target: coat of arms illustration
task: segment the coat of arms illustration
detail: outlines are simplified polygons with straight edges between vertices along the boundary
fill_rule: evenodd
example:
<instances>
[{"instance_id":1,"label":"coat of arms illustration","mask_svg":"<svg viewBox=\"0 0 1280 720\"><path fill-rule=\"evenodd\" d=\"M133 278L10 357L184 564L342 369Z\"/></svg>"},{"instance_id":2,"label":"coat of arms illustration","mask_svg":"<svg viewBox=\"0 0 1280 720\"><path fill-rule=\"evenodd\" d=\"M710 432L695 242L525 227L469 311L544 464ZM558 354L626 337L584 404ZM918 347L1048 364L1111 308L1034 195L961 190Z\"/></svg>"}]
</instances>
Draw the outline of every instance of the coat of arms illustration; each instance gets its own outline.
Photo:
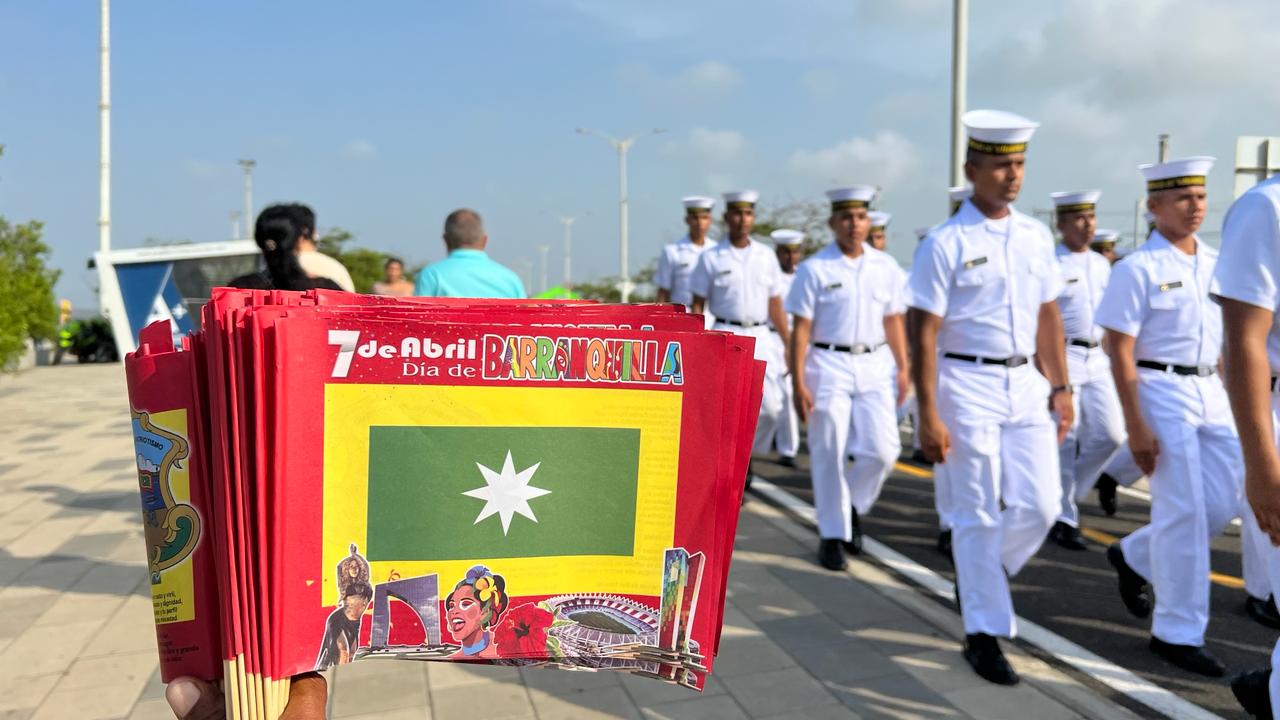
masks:
<instances>
[{"instance_id":1,"label":"coat of arms illustration","mask_svg":"<svg viewBox=\"0 0 1280 720\"><path fill-rule=\"evenodd\" d=\"M150 415L144 411L133 411L132 416L140 493L141 497L149 573L153 585L160 583L161 573L179 564L192 553L200 535L200 517L191 505L175 500L171 476L174 471L183 469L182 463L189 456L189 445L186 438L166 428L153 424Z\"/></svg>"}]
</instances>

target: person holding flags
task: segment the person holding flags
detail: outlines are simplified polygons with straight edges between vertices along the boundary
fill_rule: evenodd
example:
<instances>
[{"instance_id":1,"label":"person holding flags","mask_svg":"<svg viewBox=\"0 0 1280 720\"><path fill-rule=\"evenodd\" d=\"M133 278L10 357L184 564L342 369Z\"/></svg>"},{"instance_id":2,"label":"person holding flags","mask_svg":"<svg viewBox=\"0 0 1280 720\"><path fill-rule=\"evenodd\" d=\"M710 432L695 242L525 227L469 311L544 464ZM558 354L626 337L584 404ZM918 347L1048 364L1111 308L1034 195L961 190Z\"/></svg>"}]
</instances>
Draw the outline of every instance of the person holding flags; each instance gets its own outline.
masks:
<instances>
[{"instance_id":1,"label":"person holding flags","mask_svg":"<svg viewBox=\"0 0 1280 720\"><path fill-rule=\"evenodd\" d=\"M828 222L836 240L801 264L785 305L794 322L790 365L796 410L809 424L810 464L820 539L817 559L826 569L839 570L846 566L845 552L861 553L862 539L859 517L870 510L901 449L894 409L905 397L908 385L902 284L892 257L865 244L870 224L867 208L876 191L871 186L855 186L827 191L833 209ZM845 463L846 445L856 460L849 471ZM896 386L889 374L894 363L899 369Z\"/></svg>"},{"instance_id":2,"label":"person holding flags","mask_svg":"<svg viewBox=\"0 0 1280 720\"><path fill-rule=\"evenodd\" d=\"M786 365L777 343L787 346L789 335L782 299L783 279L775 253L763 243L752 238L758 192L751 190L724 193L727 237L701 254L691 276L692 313L708 311L716 317L713 328L756 338L754 358L768 362L753 449L756 454L768 452L782 409L782 385ZM751 474L750 469L746 480L749 485Z\"/></svg>"},{"instance_id":3,"label":"person holding flags","mask_svg":"<svg viewBox=\"0 0 1280 720\"><path fill-rule=\"evenodd\" d=\"M785 467L796 468L795 459L799 449L800 435L800 421L794 406L790 375L783 377L781 388L783 403L774 440L775 448L779 455L779 464ZM769 234L775 245L775 250L782 275L782 296L785 300L794 280L797 266L802 257L803 232L790 229L778 229Z\"/></svg>"},{"instance_id":4,"label":"person holding flags","mask_svg":"<svg viewBox=\"0 0 1280 720\"><path fill-rule=\"evenodd\" d=\"M1158 226L1146 242L1114 267L1095 321L1106 329L1105 341L1134 459L1151 481L1151 521L1108 549L1108 559L1117 572L1122 600L1132 614L1142 619L1152 614L1151 584L1155 592L1150 649L1180 668L1209 677L1222 677L1226 666L1203 646L1210 606L1210 543L1239 512L1242 481L1241 448L1223 384L1217 373L1223 336L1221 310L1209 297L1220 290L1213 273L1218 253L1195 235L1207 212L1206 177L1215 159L1208 157L1192 157L1138 167L1147 184L1149 208Z\"/></svg>"},{"instance_id":5,"label":"person holding flags","mask_svg":"<svg viewBox=\"0 0 1280 720\"><path fill-rule=\"evenodd\" d=\"M685 211L684 221L689 232L678 241L665 245L659 255L653 281L657 289L657 303L673 302L691 307L693 296L690 286L690 280L699 256L713 245L708 239L708 233L712 220L711 212L716 202L714 198L701 196L687 196L682 201Z\"/></svg>"},{"instance_id":6,"label":"person holding flags","mask_svg":"<svg viewBox=\"0 0 1280 720\"><path fill-rule=\"evenodd\" d=\"M914 378L921 420L920 437L924 452L934 463L945 463L953 526L953 553L965 634L964 657L981 678L1008 686L1020 680L1004 656L997 638L1014 636L1016 629L1009 582L1041 546L1060 508L1061 487L1056 451L1073 421L1063 328L1056 300L1063 287L1049 228L1011 207L1023 184L1026 145L1039 124L1010 113L977 109L962 116L969 135L965 171L974 192L954 216L924 239L911 270L908 295Z\"/></svg>"},{"instance_id":7,"label":"person holding flags","mask_svg":"<svg viewBox=\"0 0 1280 720\"><path fill-rule=\"evenodd\" d=\"M1059 461L1063 492L1061 512L1050 533L1050 540L1067 549L1080 551L1088 548L1079 531L1078 487L1090 488L1124 440L1123 419L1106 355L1101 348L1102 329L1094 324L1094 316L1110 276L1110 264L1087 246L1095 238L1097 201L1101 194L1098 190L1051 193L1056 211L1056 222L1063 241L1056 250L1065 285L1058 302L1066 337L1067 363L1076 420L1061 447Z\"/></svg>"}]
</instances>

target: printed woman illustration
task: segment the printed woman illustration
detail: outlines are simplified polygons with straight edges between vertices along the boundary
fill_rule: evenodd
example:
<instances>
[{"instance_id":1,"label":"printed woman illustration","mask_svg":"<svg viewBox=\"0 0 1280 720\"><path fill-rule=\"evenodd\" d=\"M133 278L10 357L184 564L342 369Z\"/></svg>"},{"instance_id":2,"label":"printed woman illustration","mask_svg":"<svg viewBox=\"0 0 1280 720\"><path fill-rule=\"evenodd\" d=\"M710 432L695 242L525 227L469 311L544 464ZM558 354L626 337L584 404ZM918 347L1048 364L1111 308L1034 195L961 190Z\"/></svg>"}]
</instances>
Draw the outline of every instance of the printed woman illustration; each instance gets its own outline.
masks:
<instances>
[{"instance_id":1,"label":"printed woman illustration","mask_svg":"<svg viewBox=\"0 0 1280 720\"><path fill-rule=\"evenodd\" d=\"M447 628L454 640L462 646L452 657L461 658L497 658L498 654L491 631L508 607L509 597L505 592L505 579L500 575L495 575L485 566L477 565L470 569L464 579L459 582L445 600L445 615Z\"/></svg>"}]
</instances>

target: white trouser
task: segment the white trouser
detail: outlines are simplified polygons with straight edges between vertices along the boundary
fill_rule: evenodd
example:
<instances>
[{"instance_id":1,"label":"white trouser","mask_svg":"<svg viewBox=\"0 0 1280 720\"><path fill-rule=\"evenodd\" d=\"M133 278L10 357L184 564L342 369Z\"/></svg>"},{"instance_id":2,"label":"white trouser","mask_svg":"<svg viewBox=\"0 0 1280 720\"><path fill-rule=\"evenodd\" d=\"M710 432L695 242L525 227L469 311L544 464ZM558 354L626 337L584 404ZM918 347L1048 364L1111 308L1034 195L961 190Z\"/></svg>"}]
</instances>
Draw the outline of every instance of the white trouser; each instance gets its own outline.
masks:
<instances>
[{"instance_id":1,"label":"white trouser","mask_svg":"<svg viewBox=\"0 0 1280 720\"><path fill-rule=\"evenodd\" d=\"M1246 593L1253 598L1264 600L1273 595L1266 565L1266 547L1270 541L1264 536L1249 532L1246 526L1242 525L1240 535L1242 576ZM1249 517L1252 513L1247 501L1242 492L1241 518Z\"/></svg>"},{"instance_id":2,"label":"white trouser","mask_svg":"<svg viewBox=\"0 0 1280 720\"><path fill-rule=\"evenodd\" d=\"M1058 511L1061 491L1057 461L1057 440L1054 422L1048 408L1050 383L1029 364L1014 368L940 359L937 409L952 438L944 475L953 530L953 553L960 590L965 633L1012 637L1017 631L1007 578L1016 574L1040 547Z\"/></svg>"},{"instance_id":3,"label":"white trouser","mask_svg":"<svg viewBox=\"0 0 1280 720\"><path fill-rule=\"evenodd\" d=\"M1060 449L1059 465L1063 493L1058 520L1074 527L1079 525L1077 498L1082 489L1086 495L1111 458L1126 439L1123 417L1107 357L1100 348L1088 349L1076 346L1067 346L1067 358L1070 381L1073 387L1074 422Z\"/></svg>"},{"instance_id":4,"label":"white trouser","mask_svg":"<svg viewBox=\"0 0 1280 720\"><path fill-rule=\"evenodd\" d=\"M1129 565L1154 586L1156 600L1151 635L1169 643L1202 647L1209 617L1210 581L1210 538L1220 534L1240 510L1243 475L1241 450L1223 385L1219 377L1180 376L1155 370L1138 369L1138 393L1144 420L1156 437L1158 448L1155 471L1150 478L1152 501L1150 522L1122 540L1121 548Z\"/></svg>"},{"instance_id":5,"label":"white trouser","mask_svg":"<svg viewBox=\"0 0 1280 720\"><path fill-rule=\"evenodd\" d=\"M794 405L792 381L789 373L782 378L781 389L783 396L783 406L780 413L774 441L777 452L783 456L793 458L797 455L799 449L800 433L800 421Z\"/></svg>"},{"instance_id":6,"label":"white trouser","mask_svg":"<svg viewBox=\"0 0 1280 720\"><path fill-rule=\"evenodd\" d=\"M1130 450L1126 439L1104 468L1103 472L1117 482L1120 486L1131 487L1145 475L1137 465ZM1091 488L1087 486L1078 486L1076 500L1081 502L1086 498Z\"/></svg>"},{"instance_id":7,"label":"white trouser","mask_svg":"<svg viewBox=\"0 0 1280 720\"><path fill-rule=\"evenodd\" d=\"M768 453L782 410L783 401L782 388L786 372L785 361L781 340L766 324L747 328L716 321L714 329L756 338L754 350L754 359L766 361L766 367L761 404L753 444L753 453L759 454Z\"/></svg>"},{"instance_id":8,"label":"white trouser","mask_svg":"<svg viewBox=\"0 0 1280 720\"><path fill-rule=\"evenodd\" d=\"M857 355L814 347L809 350L805 365L805 381L814 403L809 425L810 467L819 532L822 538L851 539L851 505L861 516L871 509L901 449L895 418L895 391L884 368L892 360L885 347L871 353ZM857 459L850 468L845 461L847 452ZM849 432L851 417L855 432Z\"/></svg>"}]
</instances>

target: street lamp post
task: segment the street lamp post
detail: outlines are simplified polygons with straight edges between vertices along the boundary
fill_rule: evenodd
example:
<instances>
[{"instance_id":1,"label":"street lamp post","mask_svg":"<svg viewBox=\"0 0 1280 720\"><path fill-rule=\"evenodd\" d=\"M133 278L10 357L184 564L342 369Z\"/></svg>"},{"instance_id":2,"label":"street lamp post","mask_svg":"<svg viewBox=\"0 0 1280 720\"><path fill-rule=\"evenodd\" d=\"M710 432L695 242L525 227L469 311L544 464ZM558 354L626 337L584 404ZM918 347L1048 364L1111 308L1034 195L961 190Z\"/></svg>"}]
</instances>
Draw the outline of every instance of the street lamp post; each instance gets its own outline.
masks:
<instances>
[{"instance_id":1,"label":"street lamp post","mask_svg":"<svg viewBox=\"0 0 1280 720\"><path fill-rule=\"evenodd\" d=\"M632 144L641 137L663 133L663 129L654 129L642 134L619 140L609 135L593 129L577 128L576 133L594 135L604 139L614 147L618 154L619 162L619 194L620 250L620 280L619 287L623 304L628 302L633 286L630 280L628 257L628 200L626 166L626 155Z\"/></svg>"},{"instance_id":2,"label":"street lamp post","mask_svg":"<svg viewBox=\"0 0 1280 720\"><path fill-rule=\"evenodd\" d=\"M244 169L244 218L245 238L251 238L252 234L250 230L253 222L252 197L252 173L253 169L256 165L256 161L249 159L242 159L237 162Z\"/></svg>"},{"instance_id":3,"label":"street lamp post","mask_svg":"<svg viewBox=\"0 0 1280 720\"><path fill-rule=\"evenodd\" d=\"M966 103L967 65L968 0L954 0L953 19L951 117L952 145L951 162L951 185L957 187L965 184L963 169L966 142L961 120Z\"/></svg>"},{"instance_id":4,"label":"street lamp post","mask_svg":"<svg viewBox=\"0 0 1280 720\"><path fill-rule=\"evenodd\" d=\"M563 283L565 287L571 289L572 285L571 276L572 231L572 225L576 218L572 216L564 216L559 219L564 225L565 235L564 233Z\"/></svg>"},{"instance_id":5,"label":"street lamp post","mask_svg":"<svg viewBox=\"0 0 1280 720\"><path fill-rule=\"evenodd\" d=\"M539 292L545 292L548 288L548 253L550 249L550 245L539 245L538 249L540 256L540 287Z\"/></svg>"}]
</instances>

